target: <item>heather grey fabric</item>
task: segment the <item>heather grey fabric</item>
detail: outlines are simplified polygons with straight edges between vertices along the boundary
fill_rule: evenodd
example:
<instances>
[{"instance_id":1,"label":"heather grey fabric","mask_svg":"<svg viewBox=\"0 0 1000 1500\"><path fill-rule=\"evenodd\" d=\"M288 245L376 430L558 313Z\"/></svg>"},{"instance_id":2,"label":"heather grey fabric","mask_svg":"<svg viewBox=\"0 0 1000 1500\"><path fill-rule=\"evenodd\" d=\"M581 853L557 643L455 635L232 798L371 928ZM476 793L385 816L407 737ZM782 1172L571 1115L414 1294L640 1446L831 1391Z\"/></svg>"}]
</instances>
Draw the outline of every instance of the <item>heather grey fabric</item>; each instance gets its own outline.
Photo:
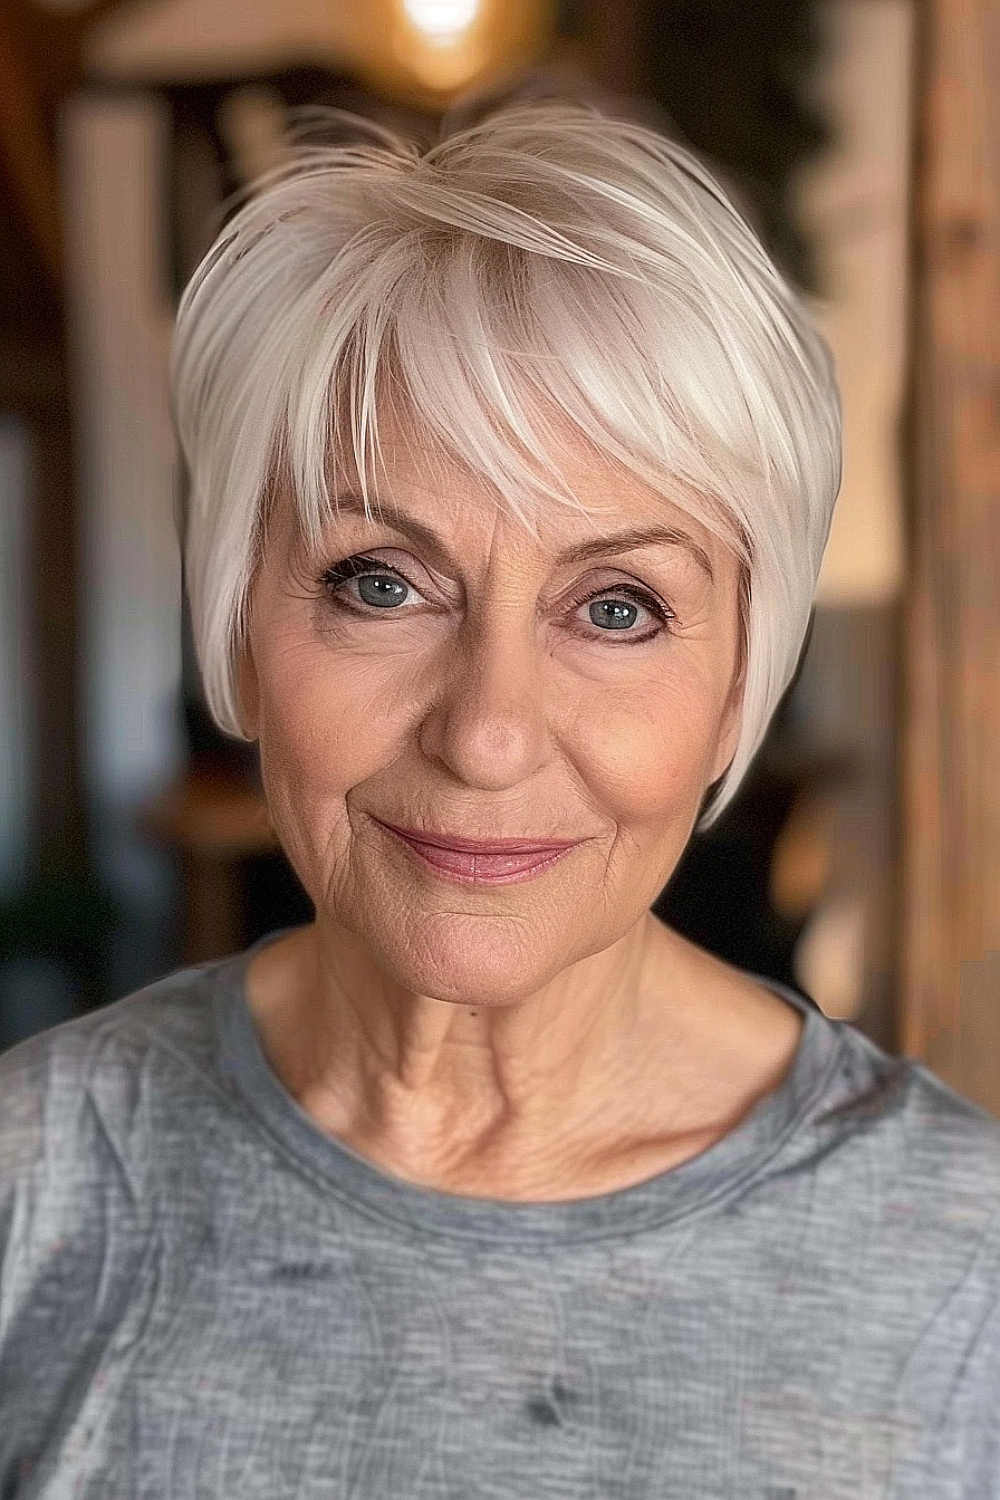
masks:
<instances>
[{"instance_id":1,"label":"heather grey fabric","mask_svg":"<svg viewBox=\"0 0 1000 1500\"><path fill-rule=\"evenodd\" d=\"M220 962L179 971L110 1006L26 1040L0 1058L0 1498L9 1500L579 1500L1000 1500L1000 1126L920 1069L887 1056L789 991L774 987L807 1018L789 1076L730 1136L686 1164L627 1189L570 1203L512 1204L438 1193L393 1177L321 1133L268 1068L245 1001L241 976L255 946Z\"/></svg>"}]
</instances>

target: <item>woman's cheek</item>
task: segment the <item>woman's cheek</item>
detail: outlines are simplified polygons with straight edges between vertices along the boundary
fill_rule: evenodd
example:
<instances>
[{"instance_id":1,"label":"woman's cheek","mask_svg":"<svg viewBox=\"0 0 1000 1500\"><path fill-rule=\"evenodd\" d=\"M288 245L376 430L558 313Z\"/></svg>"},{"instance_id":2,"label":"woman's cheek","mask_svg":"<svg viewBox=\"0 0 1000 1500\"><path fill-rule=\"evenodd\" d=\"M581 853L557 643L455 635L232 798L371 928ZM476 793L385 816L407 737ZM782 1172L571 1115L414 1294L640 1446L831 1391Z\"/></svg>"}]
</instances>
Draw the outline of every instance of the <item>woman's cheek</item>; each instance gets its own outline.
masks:
<instances>
[{"instance_id":1,"label":"woman's cheek","mask_svg":"<svg viewBox=\"0 0 1000 1500\"><path fill-rule=\"evenodd\" d=\"M303 785L348 788L378 766L386 745L398 738L405 720L405 704L401 700L402 674L360 660L348 652L335 654L327 647L277 655L263 685L261 737L263 755L267 740Z\"/></svg>"},{"instance_id":2,"label":"woman's cheek","mask_svg":"<svg viewBox=\"0 0 1000 1500\"><path fill-rule=\"evenodd\" d=\"M701 798L704 763L711 755L711 713L690 686L668 685L623 695L611 692L589 699L589 706L578 717L581 760L592 786L602 788L602 801L620 823L654 821L683 811L691 797Z\"/></svg>"}]
</instances>

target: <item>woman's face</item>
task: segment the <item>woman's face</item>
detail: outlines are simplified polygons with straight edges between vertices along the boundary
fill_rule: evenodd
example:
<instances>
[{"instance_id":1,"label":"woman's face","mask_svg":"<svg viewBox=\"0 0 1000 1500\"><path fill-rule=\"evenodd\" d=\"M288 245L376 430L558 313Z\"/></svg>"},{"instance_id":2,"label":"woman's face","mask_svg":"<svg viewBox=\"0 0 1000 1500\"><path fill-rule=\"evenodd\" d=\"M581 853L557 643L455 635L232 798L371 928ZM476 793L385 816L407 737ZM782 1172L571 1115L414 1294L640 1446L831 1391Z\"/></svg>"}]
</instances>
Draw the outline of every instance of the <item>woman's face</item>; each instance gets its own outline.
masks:
<instances>
[{"instance_id":1,"label":"woman's face","mask_svg":"<svg viewBox=\"0 0 1000 1500\"><path fill-rule=\"evenodd\" d=\"M251 603L250 650L240 674L251 729L259 736L263 783L277 835L325 926L352 932L383 973L413 993L486 1005L517 1001L536 991L570 964L608 948L642 919L671 875L689 838L706 788L730 763L739 734L738 563L705 528L580 443L561 474L596 522L554 504L540 517L537 540L498 507L484 483L438 453L432 459L382 428L387 471L377 487L383 521L369 521L344 498L314 558L297 557L290 496L280 495ZM515 883L458 883L423 863L385 824L472 839L579 840L578 844L542 871ZM611 539L641 527L681 530L703 554L663 536L624 548Z\"/></svg>"}]
</instances>

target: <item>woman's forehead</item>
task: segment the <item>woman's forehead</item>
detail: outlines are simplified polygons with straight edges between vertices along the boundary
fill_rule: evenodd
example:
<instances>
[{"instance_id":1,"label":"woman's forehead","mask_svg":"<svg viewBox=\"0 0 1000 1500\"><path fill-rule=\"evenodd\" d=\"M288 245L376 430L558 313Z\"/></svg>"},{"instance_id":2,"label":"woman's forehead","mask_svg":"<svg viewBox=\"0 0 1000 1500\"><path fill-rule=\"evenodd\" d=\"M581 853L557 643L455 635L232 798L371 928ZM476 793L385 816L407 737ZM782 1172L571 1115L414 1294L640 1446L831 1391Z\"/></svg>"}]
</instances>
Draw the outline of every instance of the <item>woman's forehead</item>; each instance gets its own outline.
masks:
<instances>
[{"instance_id":1,"label":"woman's forehead","mask_svg":"<svg viewBox=\"0 0 1000 1500\"><path fill-rule=\"evenodd\" d=\"M653 487L564 418L552 421L553 440L548 452L523 455L541 481L537 489L519 485L515 497L501 493L491 478L477 472L436 437L420 430L417 423L390 415L378 425L378 455L367 467L363 485L353 450L330 455L331 524L341 516L357 516L357 500L367 498L371 512L388 518L401 511L444 529L506 520L555 545L570 540L587 540L601 533L639 525L677 526L713 556L719 548L717 538L686 505L684 483L665 478L662 489ZM565 495L565 503L543 492L545 484Z\"/></svg>"}]
</instances>

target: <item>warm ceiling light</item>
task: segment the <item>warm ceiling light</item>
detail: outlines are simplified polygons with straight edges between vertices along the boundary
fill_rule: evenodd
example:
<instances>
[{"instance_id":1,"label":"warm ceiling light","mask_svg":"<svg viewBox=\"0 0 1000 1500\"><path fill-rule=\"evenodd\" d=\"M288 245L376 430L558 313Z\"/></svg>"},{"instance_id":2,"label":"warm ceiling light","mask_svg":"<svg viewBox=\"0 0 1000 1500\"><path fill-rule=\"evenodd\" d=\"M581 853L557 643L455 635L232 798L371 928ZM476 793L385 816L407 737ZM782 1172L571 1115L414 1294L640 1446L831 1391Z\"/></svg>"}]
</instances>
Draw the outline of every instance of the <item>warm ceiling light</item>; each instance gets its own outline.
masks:
<instances>
[{"instance_id":1,"label":"warm ceiling light","mask_svg":"<svg viewBox=\"0 0 1000 1500\"><path fill-rule=\"evenodd\" d=\"M476 18L480 8L480 0L404 0L403 8L410 23L430 41L442 43L450 42L469 29Z\"/></svg>"},{"instance_id":2,"label":"warm ceiling light","mask_svg":"<svg viewBox=\"0 0 1000 1500\"><path fill-rule=\"evenodd\" d=\"M518 76L546 50L554 34L559 0L364 0L365 23L359 34L358 71L372 92L434 112L446 106L460 91L474 87L492 87L496 82Z\"/></svg>"}]
</instances>

